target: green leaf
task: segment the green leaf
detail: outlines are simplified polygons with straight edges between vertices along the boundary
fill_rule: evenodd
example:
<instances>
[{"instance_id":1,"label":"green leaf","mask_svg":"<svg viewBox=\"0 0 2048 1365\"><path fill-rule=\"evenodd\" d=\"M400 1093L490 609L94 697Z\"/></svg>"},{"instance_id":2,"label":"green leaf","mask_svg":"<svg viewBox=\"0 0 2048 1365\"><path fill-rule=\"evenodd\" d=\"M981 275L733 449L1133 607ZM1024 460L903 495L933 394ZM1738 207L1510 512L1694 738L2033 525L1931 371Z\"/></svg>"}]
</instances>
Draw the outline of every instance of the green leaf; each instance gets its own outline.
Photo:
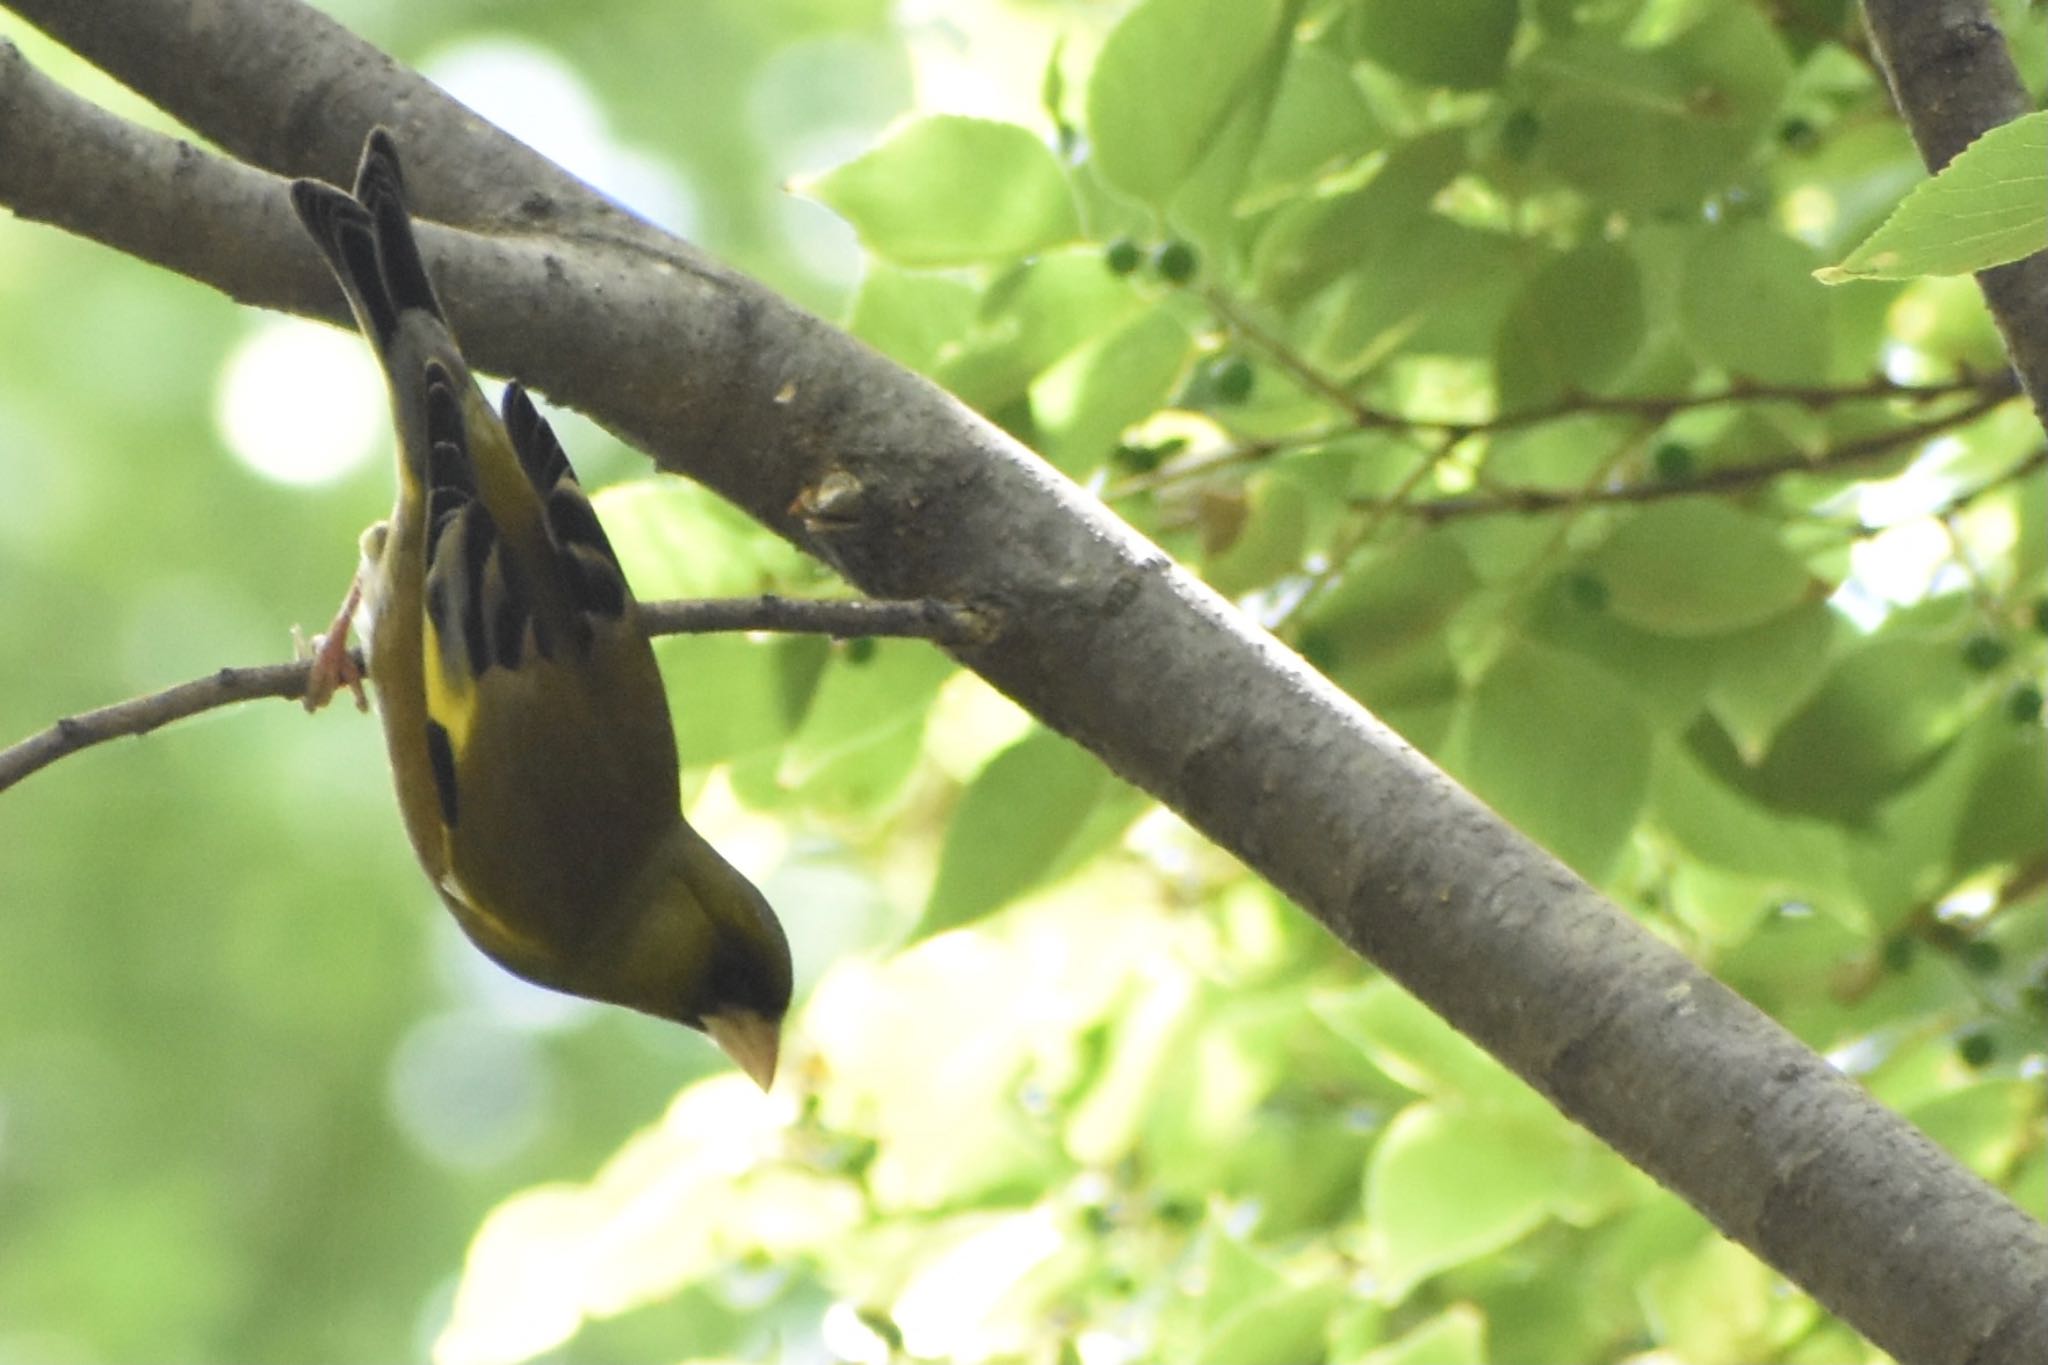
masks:
<instances>
[{"instance_id":1,"label":"green leaf","mask_svg":"<svg viewBox=\"0 0 2048 1365\"><path fill-rule=\"evenodd\" d=\"M1325 1278L1272 1290L1220 1317L1202 1344L1199 1359L1243 1365L1289 1365L1316 1358L1324 1337L1324 1325L1329 1313L1348 1293L1341 1280Z\"/></svg>"},{"instance_id":2,"label":"green leaf","mask_svg":"<svg viewBox=\"0 0 2048 1365\"><path fill-rule=\"evenodd\" d=\"M1313 358L1337 373L1369 372L1403 347L1413 351L1488 356L1516 289L1526 246L1505 234L1474 228L1432 213L1414 215L1405 231L1380 239L1373 255L1336 279L1324 321L1311 342Z\"/></svg>"},{"instance_id":3,"label":"green leaf","mask_svg":"<svg viewBox=\"0 0 2048 1365\"><path fill-rule=\"evenodd\" d=\"M1076 349L1043 372L1029 388L1040 453L1071 476L1083 479L1107 458L1124 428L1154 413L1168 402L1192 344L1187 328L1167 309L1156 308Z\"/></svg>"},{"instance_id":4,"label":"green leaf","mask_svg":"<svg viewBox=\"0 0 2048 1365\"><path fill-rule=\"evenodd\" d=\"M686 768L772 753L786 742L808 703L808 686L793 696L788 686L793 640L760 641L733 634L666 636L654 642L669 694L680 760Z\"/></svg>"},{"instance_id":5,"label":"green leaf","mask_svg":"<svg viewBox=\"0 0 2048 1365\"><path fill-rule=\"evenodd\" d=\"M1411 1105L1396 1117L1369 1157L1366 1186L1367 1241L1383 1294L1397 1300L1428 1276L1484 1256L1516 1241L1550 1217L1553 1193L1568 1176L1576 1154L1560 1119L1446 1107L1425 1101Z\"/></svg>"},{"instance_id":6,"label":"green leaf","mask_svg":"<svg viewBox=\"0 0 2048 1365\"><path fill-rule=\"evenodd\" d=\"M935 378L959 397L983 411L998 411L1024 396L1032 380L1061 357L1085 345L1142 311L1146 306L1130 281L1111 274L1105 267L1099 248L1059 250L1016 266L991 285L982 298L980 315L969 337L943 350L935 366Z\"/></svg>"},{"instance_id":7,"label":"green leaf","mask_svg":"<svg viewBox=\"0 0 2048 1365\"><path fill-rule=\"evenodd\" d=\"M1788 384L1817 382L1827 376L1831 341L1831 297L1812 280L1813 252L1761 222L1742 222L1697 233L1685 262L1680 294L1681 321L1688 341L1701 359L1745 378Z\"/></svg>"},{"instance_id":8,"label":"green leaf","mask_svg":"<svg viewBox=\"0 0 2048 1365\"><path fill-rule=\"evenodd\" d=\"M801 725L782 752L777 778L789 789L802 791L810 799L845 810L873 812L883 807L915 767L932 698L957 667L946 656L916 641L876 641L872 656L856 663L842 651L824 672Z\"/></svg>"},{"instance_id":9,"label":"green leaf","mask_svg":"<svg viewBox=\"0 0 2048 1365\"><path fill-rule=\"evenodd\" d=\"M801 580L807 572L804 558L789 545L766 535L744 513L702 487L679 478L643 478L603 488L592 499L637 598L645 602L670 598L752 594Z\"/></svg>"},{"instance_id":10,"label":"green leaf","mask_svg":"<svg viewBox=\"0 0 2048 1365\"><path fill-rule=\"evenodd\" d=\"M1384 133L1347 65L1315 48L1296 46L1291 50L1261 143L1246 176L1245 193L1254 197L1291 188L1328 169L1362 158L1383 140Z\"/></svg>"},{"instance_id":11,"label":"green leaf","mask_svg":"<svg viewBox=\"0 0 2048 1365\"><path fill-rule=\"evenodd\" d=\"M1362 187L1311 197L1279 208L1254 246L1253 265L1257 292L1278 307L1292 307L1350 271L1370 271L1381 254L1395 249L1430 216L1430 206L1438 194L1467 164L1465 140L1460 130L1438 130L1394 146L1377 172Z\"/></svg>"},{"instance_id":12,"label":"green leaf","mask_svg":"<svg viewBox=\"0 0 2048 1365\"><path fill-rule=\"evenodd\" d=\"M2044 829L2043 813L2048 810L2048 737L2039 726L2020 727L2000 724L1988 729L1978 769L1956 828L1952 864L1957 876L1968 876L1990 867L2016 866L2048 856L2048 829Z\"/></svg>"},{"instance_id":13,"label":"green leaf","mask_svg":"<svg viewBox=\"0 0 2048 1365\"><path fill-rule=\"evenodd\" d=\"M1287 41L1304 0L1281 0L1281 14L1275 26L1276 40L1268 42L1239 84L1233 106L1166 204L1165 214L1175 233L1198 245L1203 258L1218 262L1236 257L1241 193L1253 159L1264 140L1289 60L1290 45Z\"/></svg>"},{"instance_id":14,"label":"green leaf","mask_svg":"<svg viewBox=\"0 0 2048 1365\"><path fill-rule=\"evenodd\" d=\"M1997 1179L2030 1142L2024 1135L2030 1123L2038 1133L2040 1114L2038 1082L2011 1078L1985 1081L1935 1096L1904 1111L1913 1123L1985 1179Z\"/></svg>"},{"instance_id":15,"label":"green leaf","mask_svg":"<svg viewBox=\"0 0 2048 1365\"><path fill-rule=\"evenodd\" d=\"M1486 438L1484 468L1489 483L1504 487L1564 492L1581 490L1612 463L1612 450L1624 441L1631 428L1626 419L1598 412L1573 412L1553 420L1510 428ZM1500 566L1489 565L1484 574L1491 579L1503 572L1518 576L1526 566L1510 554ZM1554 527L1541 527L1541 542L1547 544L1554 539Z\"/></svg>"},{"instance_id":16,"label":"green leaf","mask_svg":"<svg viewBox=\"0 0 2048 1365\"><path fill-rule=\"evenodd\" d=\"M1447 763L1472 789L1510 821L1596 884L1603 880L1628 838L1645 799L1651 750L1651 729L1636 701L1611 674L1570 655L1525 642L1505 652L1466 697L1462 732L1454 737L1446 754Z\"/></svg>"},{"instance_id":17,"label":"green leaf","mask_svg":"<svg viewBox=\"0 0 2048 1365\"><path fill-rule=\"evenodd\" d=\"M1962 726L1972 677L1951 641L1882 634L1842 656L1811 700L1783 725L1755 777L1758 789L1777 805L1839 819L1866 819L1874 807L1922 773Z\"/></svg>"},{"instance_id":18,"label":"green leaf","mask_svg":"<svg viewBox=\"0 0 2048 1365\"><path fill-rule=\"evenodd\" d=\"M992 760L964 792L948 831L936 881L920 922L918 936L930 935L980 919L1041 882L1068 845L1083 830L1100 798L1113 787L1113 779L1092 755L1053 732L1039 728Z\"/></svg>"},{"instance_id":19,"label":"green leaf","mask_svg":"<svg viewBox=\"0 0 2048 1365\"><path fill-rule=\"evenodd\" d=\"M1610 610L1619 618L1651 630L1681 636L1713 634L1755 626L1793 608L1807 596L1814 583L1802 562L1785 548L1773 524L1716 499L1686 498L1651 504L1622 523L1586 564L1608 588Z\"/></svg>"},{"instance_id":20,"label":"green leaf","mask_svg":"<svg viewBox=\"0 0 2048 1365\"><path fill-rule=\"evenodd\" d=\"M1232 598L1268 585L1277 578L1298 568L1302 560L1311 510L1307 492L1293 480L1268 476L1251 479L1244 490L1242 525L1227 547L1208 557L1202 565L1202 576L1219 591Z\"/></svg>"},{"instance_id":21,"label":"green leaf","mask_svg":"<svg viewBox=\"0 0 2048 1365\"><path fill-rule=\"evenodd\" d=\"M1272 40L1282 8L1279 0L1144 0L1118 23L1104 44L1087 87L1087 120L1096 161L1106 179L1129 193L1162 206L1197 163L1234 108L1242 87Z\"/></svg>"},{"instance_id":22,"label":"green leaf","mask_svg":"<svg viewBox=\"0 0 2048 1365\"><path fill-rule=\"evenodd\" d=\"M978 304L976 291L963 281L942 276L908 271L871 259L864 274L849 316L848 328L855 335L905 367L930 372L945 346L966 336L973 322Z\"/></svg>"},{"instance_id":23,"label":"green leaf","mask_svg":"<svg viewBox=\"0 0 2048 1365\"><path fill-rule=\"evenodd\" d=\"M1116 962L1080 964L1068 972L1022 961L994 936L970 932L944 941L926 941L881 960L863 955L840 963L821 980L805 1012L818 1031L816 1058L833 1080L815 1096L818 1121L844 1139L873 1141L873 1151L856 1158L871 1211L934 1210L991 1202L998 1192L1034 1189L1068 1163L1046 1129L1013 1101L1020 1080L1032 1074L1034 1048L1053 1039L989 1030L970 1039L931 1024L983 1008L1008 1018L1053 994L1059 997L1044 1022L1054 1039L1077 1025L1072 1013L1089 1018L1124 970ZM935 1106L959 1108L942 1123L931 1122ZM726 1143L728 1162L738 1154Z\"/></svg>"},{"instance_id":24,"label":"green leaf","mask_svg":"<svg viewBox=\"0 0 2048 1365\"><path fill-rule=\"evenodd\" d=\"M1767 1328L1778 1289L1775 1275L1749 1252L1731 1242L1716 1238L1703 1240L1693 1255L1658 1263L1644 1275L1636 1289L1664 1328L1664 1337L1685 1360L1738 1361L1779 1357Z\"/></svg>"},{"instance_id":25,"label":"green leaf","mask_svg":"<svg viewBox=\"0 0 2048 1365\"><path fill-rule=\"evenodd\" d=\"M1526 638L1598 667L1626 689L1656 727L1684 728L1699 711L1710 683L1717 654L1718 636L1679 636L1648 630L1618 616L1612 609L1612 592L1600 576L1582 570L1560 575L1529 599L1521 630Z\"/></svg>"},{"instance_id":26,"label":"green leaf","mask_svg":"<svg viewBox=\"0 0 2048 1365\"><path fill-rule=\"evenodd\" d=\"M1783 722L1808 700L1825 676L1836 641L1848 631L1847 623L1824 602L1804 602L1792 610L1717 642L1713 677L1705 700L1709 708L1748 758L1761 757Z\"/></svg>"},{"instance_id":27,"label":"green leaf","mask_svg":"<svg viewBox=\"0 0 2048 1365\"><path fill-rule=\"evenodd\" d=\"M1519 0L1361 0L1352 11L1351 40L1359 54L1418 84L1476 91L1499 82L1519 19Z\"/></svg>"},{"instance_id":28,"label":"green leaf","mask_svg":"<svg viewBox=\"0 0 2048 1365\"><path fill-rule=\"evenodd\" d=\"M1840 892L1849 882L1837 826L1788 817L1723 784L1702 767L1695 756L1678 741L1662 741L1657 747L1650 802L1659 822L1692 857L1723 870L1801 892L1807 899Z\"/></svg>"},{"instance_id":29,"label":"green leaf","mask_svg":"<svg viewBox=\"0 0 2048 1365\"><path fill-rule=\"evenodd\" d=\"M1137 981L1108 1034L1105 1058L1097 1067L1095 1082L1066 1108L1065 1145L1076 1161L1097 1167L1123 1160L1144 1136L1148 1120L1169 1106L1160 1102L1170 1080L1187 1081L1186 1071L1177 1066L1207 1010L1202 985L1182 973L1167 971Z\"/></svg>"},{"instance_id":30,"label":"green leaf","mask_svg":"<svg viewBox=\"0 0 2048 1365\"><path fill-rule=\"evenodd\" d=\"M1172 1290L1178 1297L1161 1316L1156 1358L1252 1365L1287 1365L1319 1358L1328 1314L1349 1294L1339 1280L1310 1266L1307 1274L1292 1270L1275 1252L1228 1225L1223 1209L1212 1207L1188 1266L1191 1274Z\"/></svg>"},{"instance_id":31,"label":"green leaf","mask_svg":"<svg viewBox=\"0 0 2048 1365\"><path fill-rule=\"evenodd\" d=\"M881 145L855 159L796 186L849 220L870 252L903 266L932 267L1007 261L1073 240L1079 233L1079 220L1064 168L1050 150L1026 129L1013 124L954 115L936 115L901 124Z\"/></svg>"},{"instance_id":32,"label":"green leaf","mask_svg":"<svg viewBox=\"0 0 2048 1365\"><path fill-rule=\"evenodd\" d=\"M1320 993L1312 999L1313 1011L1333 1033L1356 1048L1389 1077L1419 1094L1454 1104L1486 1108L1541 1107L1541 1102L1512 1072L1394 982L1381 977L1349 991Z\"/></svg>"},{"instance_id":33,"label":"green leaf","mask_svg":"<svg viewBox=\"0 0 2048 1365\"><path fill-rule=\"evenodd\" d=\"M1335 589L1316 602L1300 628L1300 648L1309 660L1376 712L1453 695L1458 678L1443 626L1466 601L1479 584L1454 532L1438 532L1411 539L1355 567Z\"/></svg>"},{"instance_id":34,"label":"green leaf","mask_svg":"<svg viewBox=\"0 0 2048 1365\"><path fill-rule=\"evenodd\" d=\"M1361 1356L1356 1365L1487 1365L1486 1320L1473 1305L1459 1302L1401 1335L1397 1341Z\"/></svg>"},{"instance_id":35,"label":"green leaf","mask_svg":"<svg viewBox=\"0 0 2048 1365\"><path fill-rule=\"evenodd\" d=\"M1769 127L1793 70L1773 25L1751 5L1716 4L1703 7L1699 20L1661 45L1647 49L1631 46L1616 32L1591 30L1540 45L1517 62L1518 85L1535 121L1535 155L1541 164L1597 202L1632 211L1696 210L1701 200L1726 184Z\"/></svg>"},{"instance_id":36,"label":"green leaf","mask_svg":"<svg viewBox=\"0 0 2048 1365\"><path fill-rule=\"evenodd\" d=\"M2048 111L2030 113L1984 133L1933 177L1914 188L1885 222L1840 263L1813 272L1822 283L1837 284L1854 279L1905 279L1919 276L1970 274L2048 249Z\"/></svg>"},{"instance_id":37,"label":"green leaf","mask_svg":"<svg viewBox=\"0 0 2048 1365\"><path fill-rule=\"evenodd\" d=\"M1641 350L1645 325L1641 284L1634 258L1622 245L1596 241L1553 259L1530 279L1507 312L1494 351L1501 409L1508 413L1542 406L1580 392L1598 392L1620 375Z\"/></svg>"}]
</instances>

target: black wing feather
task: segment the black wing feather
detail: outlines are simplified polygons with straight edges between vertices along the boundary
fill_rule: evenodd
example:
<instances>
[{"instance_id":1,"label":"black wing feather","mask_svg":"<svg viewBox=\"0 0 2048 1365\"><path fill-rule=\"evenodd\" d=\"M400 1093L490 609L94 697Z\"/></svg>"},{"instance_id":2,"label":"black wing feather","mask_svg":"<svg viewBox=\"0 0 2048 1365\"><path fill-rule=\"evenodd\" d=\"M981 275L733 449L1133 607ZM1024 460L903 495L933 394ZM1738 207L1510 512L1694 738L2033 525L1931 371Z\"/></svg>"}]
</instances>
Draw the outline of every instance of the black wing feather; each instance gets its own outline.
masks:
<instances>
[{"instance_id":1,"label":"black wing feather","mask_svg":"<svg viewBox=\"0 0 2048 1365\"><path fill-rule=\"evenodd\" d=\"M615 553L560 444L522 386L508 383L501 405L506 428L527 478L543 500L544 517L551 541L557 551L574 605L584 616L610 621L622 617L631 596Z\"/></svg>"},{"instance_id":2,"label":"black wing feather","mask_svg":"<svg viewBox=\"0 0 2048 1365\"><path fill-rule=\"evenodd\" d=\"M381 352L388 346L397 324L398 310L380 271L373 223L368 210L341 191L318 181L295 180L290 191L294 208L310 236L330 264L364 330Z\"/></svg>"},{"instance_id":3,"label":"black wing feather","mask_svg":"<svg viewBox=\"0 0 2048 1365\"><path fill-rule=\"evenodd\" d=\"M563 448L523 387L515 381L506 385L501 402L503 419L516 453L530 484L544 497L565 477L573 481L574 475Z\"/></svg>"},{"instance_id":4,"label":"black wing feather","mask_svg":"<svg viewBox=\"0 0 2048 1365\"><path fill-rule=\"evenodd\" d=\"M396 145L388 129L374 128L366 140L356 178L355 195L374 223L377 254L386 290L399 311L416 308L445 320L422 259L412 229Z\"/></svg>"}]
</instances>

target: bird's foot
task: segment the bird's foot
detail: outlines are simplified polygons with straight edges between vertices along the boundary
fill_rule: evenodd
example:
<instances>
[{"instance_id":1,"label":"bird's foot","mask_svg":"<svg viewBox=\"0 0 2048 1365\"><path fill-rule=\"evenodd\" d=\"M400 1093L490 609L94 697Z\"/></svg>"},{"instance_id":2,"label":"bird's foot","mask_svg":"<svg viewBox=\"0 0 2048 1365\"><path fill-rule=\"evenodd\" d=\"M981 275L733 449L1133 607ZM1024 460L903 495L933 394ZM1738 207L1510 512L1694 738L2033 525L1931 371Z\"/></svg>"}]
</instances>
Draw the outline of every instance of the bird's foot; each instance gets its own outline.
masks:
<instances>
[{"instance_id":1,"label":"bird's foot","mask_svg":"<svg viewBox=\"0 0 2048 1365\"><path fill-rule=\"evenodd\" d=\"M361 599L360 579L352 583L342 605L328 631L308 643L294 634L300 656L311 660L303 703L309 713L323 708L341 688L346 687L352 692L359 711L368 711L368 702L364 687L365 672L347 642L352 619Z\"/></svg>"}]
</instances>

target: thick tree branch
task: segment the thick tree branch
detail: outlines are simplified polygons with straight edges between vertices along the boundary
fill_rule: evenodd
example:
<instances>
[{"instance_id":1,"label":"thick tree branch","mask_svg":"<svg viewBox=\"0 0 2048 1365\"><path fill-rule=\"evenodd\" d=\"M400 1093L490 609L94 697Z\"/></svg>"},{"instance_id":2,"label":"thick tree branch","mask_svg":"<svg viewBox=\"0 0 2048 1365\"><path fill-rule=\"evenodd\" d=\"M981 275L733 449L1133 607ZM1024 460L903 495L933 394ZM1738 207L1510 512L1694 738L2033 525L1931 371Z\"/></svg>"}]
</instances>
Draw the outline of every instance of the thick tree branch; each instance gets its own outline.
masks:
<instances>
[{"instance_id":1,"label":"thick tree branch","mask_svg":"<svg viewBox=\"0 0 2048 1365\"><path fill-rule=\"evenodd\" d=\"M1900 110L1930 171L1939 169L1983 133L2033 110L1988 0L1865 0L1863 8L1873 45ZM2048 251L1978 274L1978 282L2036 412L2048 431Z\"/></svg>"},{"instance_id":2,"label":"thick tree branch","mask_svg":"<svg viewBox=\"0 0 2048 1365\"><path fill-rule=\"evenodd\" d=\"M1766 1017L1620 912L1101 505L954 399L747 280L633 231L583 228L604 215L554 172L504 184L516 155L474 117L295 4L208 0L203 24L178 5L130 0L108 26L147 22L149 45L66 31L65 40L217 141L280 169L340 171L368 124L394 125L430 217L499 223L527 188L577 229L545 240L424 230L423 243L467 346L485 368L529 379L807 547L871 595L974 602L1002 612L1002 632L953 654L1238 855L1582 1123L1899 1358L1938 1365L2048 1359L2048 1232ZM194 155L176 209L222 258L189 266L196 277L219 282L243 253L304 261L254 300L286 308L325 298L313 252L294 242L280 184L263 212L190 191L247 177ZM15 62L0 64L0 200L20 202L20 164L52 177L45 199L65 198L73 141L92 136L48 100L28 100ZM275 76L243 55L253 43L330 77L318 86ZM473 165L495 168L472 202ZM37 0L25 12L95 8Z\"/></svg>"},{"instance_id":3,"label":"thick tree branch","mask_svg":"<svg viewBox=\"0 0 2048 1365\"><path fill-rule=\"evenodd\" d=\"M837 638L890 637L927 639L939 644L959 645L987 640L995 627L986 614L932 601L887 602L799 600L770 596L733 599L660 601L640 604L642 623L649 636L750 631L822 634ZM275 698L299 700L306 696L311 660L249 667L225 667L209 676L59 720L42 732L0 751L0 793L63 757L111 740L144 735L173 722L243 701Z\"/></svg>"}]
</instances>

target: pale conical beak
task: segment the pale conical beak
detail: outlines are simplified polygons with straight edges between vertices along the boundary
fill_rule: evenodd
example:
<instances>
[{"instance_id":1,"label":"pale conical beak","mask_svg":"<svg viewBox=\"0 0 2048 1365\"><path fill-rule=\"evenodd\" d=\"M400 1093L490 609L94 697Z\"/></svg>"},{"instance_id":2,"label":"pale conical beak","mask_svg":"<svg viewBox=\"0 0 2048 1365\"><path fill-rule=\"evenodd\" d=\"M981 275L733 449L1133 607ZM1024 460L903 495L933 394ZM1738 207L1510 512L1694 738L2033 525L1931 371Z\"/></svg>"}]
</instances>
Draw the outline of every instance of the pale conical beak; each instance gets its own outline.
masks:
<instances>
[{"instance_id":1,"label":"pale conical beak","mask_svg":"<svg viewBox=\"0 0 2048 1365\"><path fill-rule=\"evenodd\" d=\"M736 1010L728 1013L710 1016L705 1019L705 1030L730 1058L766 1092L771 1088L777 1065L779 1050L779 1023L749 1010Z\"/></svg>"}]
</instances>

